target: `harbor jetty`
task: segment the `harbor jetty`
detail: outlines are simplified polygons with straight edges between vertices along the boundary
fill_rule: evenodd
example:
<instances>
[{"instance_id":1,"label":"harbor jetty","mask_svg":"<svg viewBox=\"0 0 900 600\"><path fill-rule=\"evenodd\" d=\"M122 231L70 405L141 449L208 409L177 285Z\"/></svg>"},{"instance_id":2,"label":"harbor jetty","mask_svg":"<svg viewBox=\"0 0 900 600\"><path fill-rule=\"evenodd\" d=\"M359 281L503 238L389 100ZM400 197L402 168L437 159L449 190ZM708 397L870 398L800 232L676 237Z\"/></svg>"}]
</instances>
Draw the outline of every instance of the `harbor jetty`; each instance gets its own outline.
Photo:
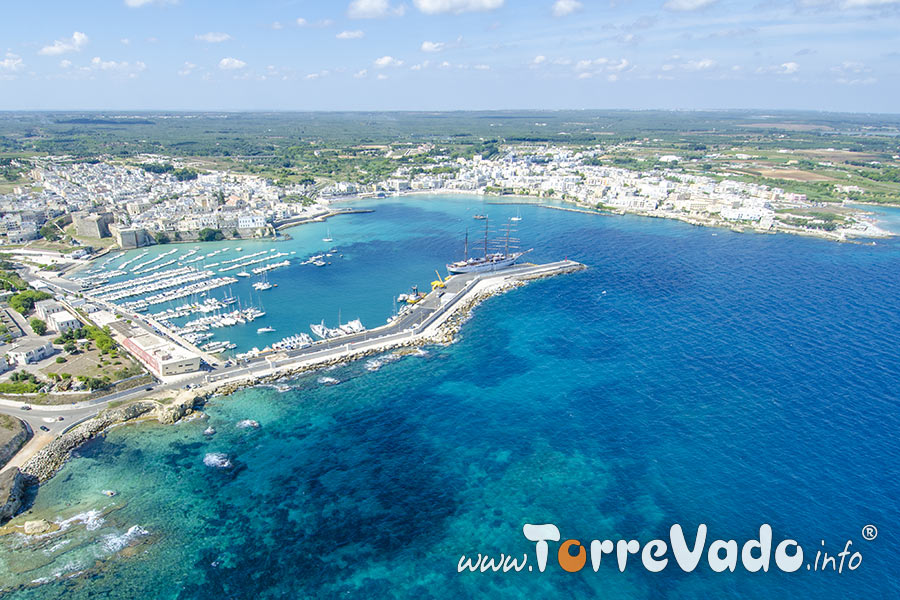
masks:
<instances>
[{"instance_id":1,"label":"harbor jetty","mask_svg":"<svg viewBox=\"0 0 900 600\"><path fill-rule=\"evenodd\" d=\"M414 304L408 307L384 326L361 332L323 340L299 349L281 351L256 358L245 359L230 367L206 374L202 386L213 393L227 391L292 375L400 348L416 347L435 343L446 344L452 340L468 310L486 298L522 285L529 281L586 269L585 265L570 259L546 264L522 264L488 272L455 275L444 280L443 286L435 288Z\"/></svg>"},{"instance_id":2,"label":"harbor jetty","mask_svg":"<svg viewBox=\"0 0 900 600\"><path fill-rule=\"evenodd\" d=\"M69 405L33 406L34 415L17 410L15 402L0 403L0 412L14 412L31 424L50 423L51 428L46 435L38 436L19 451L7 467L32 481L46 481L64 463L74 448L111 427L125 422L154 418L160 422L171 423L191 414L211 396L229 394L241 388L274 382L282 378L389 352L402 354L424 345L451 343L472 309L485 299L526 284L530 281L585 269L585 265L570 259L546 264L522 264L485 272L454 275L443 280L381 327L326 339L291 350L280 350L247 359L222 362L205 355L211 370L146 388L124 390L105 397ZM132 313L134 320L147 319L151 326L162 326L146 316ZM18 510L13 501L8 508L9 517ZM175 335L174 342L193 347ZM170 402L174 392L177 401Z\"/></svg>"}]
</instances>

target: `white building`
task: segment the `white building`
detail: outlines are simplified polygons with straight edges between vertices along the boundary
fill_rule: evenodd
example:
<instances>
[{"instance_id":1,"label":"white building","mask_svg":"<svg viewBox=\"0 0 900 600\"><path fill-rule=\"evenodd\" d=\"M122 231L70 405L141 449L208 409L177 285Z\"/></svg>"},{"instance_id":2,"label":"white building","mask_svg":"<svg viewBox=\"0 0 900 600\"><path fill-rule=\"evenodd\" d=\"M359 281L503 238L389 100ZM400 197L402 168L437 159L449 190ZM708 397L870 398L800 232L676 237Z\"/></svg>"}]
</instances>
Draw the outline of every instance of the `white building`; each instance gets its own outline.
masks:
<instances>
[{"instance_id":1,"label":"white building","mask_svg":"<svg viewBox=\"0 0 900 600\"><path fill-rule=\"evenodd\" d=\"M67 310L61 311L50 314L47 321L50 328L61 334L74 329L80 329L82 325L81 321L78 319Z\"/></svg>"},{"instance_id":2,"label":"white building","mask_svg":"<svg viewBox=\"0 0 900 600\"><path fill-rule=\"evenodd\" d=\"M13 345L7 355L18 365L24 365L30 363L38 362L52 355L55 351L51 343L45 340L27 340L20 343Z\"/></svg>"}]
</instances>

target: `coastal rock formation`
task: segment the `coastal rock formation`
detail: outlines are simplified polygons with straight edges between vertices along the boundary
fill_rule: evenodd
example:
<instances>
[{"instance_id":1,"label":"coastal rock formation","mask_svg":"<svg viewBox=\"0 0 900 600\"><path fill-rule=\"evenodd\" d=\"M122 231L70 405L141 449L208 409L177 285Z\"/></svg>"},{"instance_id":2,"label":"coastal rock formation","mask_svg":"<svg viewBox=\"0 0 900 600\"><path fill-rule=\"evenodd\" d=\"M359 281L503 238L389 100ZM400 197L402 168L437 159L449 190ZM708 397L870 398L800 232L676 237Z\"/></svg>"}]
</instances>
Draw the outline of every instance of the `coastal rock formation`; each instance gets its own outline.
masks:
<instances>
[{"instance_id":1,"label":"coastal rock formation","mask_svg":"<svg viewBox=\"0 0 900 600\"><path fill-rule=\"evenodd\" d=\"M203 398L189 391L180 393L171 404L165 405L160 405L155 411L155 415L158 421L162 424L174 424L186 416L193 414L194 409L203 404Z\"/></svg>"},{"instance_id":2,"label":"coastal rock formation","mask_svg":"<svg viewBox=\"0 0 900 600\"><path fill-rule=\"evenodd\" d=\"M0 473L0 522L10 519L18 512L21 507L24 498L25 488L25 478L17 467L13 467Z\"/></svg>"},{"instance_id":3,"label":"coastal rock formation","mask_svg":"<svg viewBox=\"0 0 900 600\"><path fill-rule=\"evenodd\" d=\"M23 466L22 472L42 482L50 478L67 460L72 450L114 425L136 419L149 413L157 408L157 403L150 401L140 401L118 408L105 410L96 417L78 425L55 440L42 449Z\"/></svg>"},{"instance_id":4,"label":"coastal rock formation","mask_svg":"<svg viewBox=\"0 0 900 600\"><path fill-rule=\"evenodd\" d=\"M0 468L8 462L18 451L29 438L29 432L26 426L21 420L6 416L0 424Z\"/></svg>"},{"instance_id":5,"label":"coastal rock formation","mask_svg":"<svg viewBox=\"0 0 900 600\"><path fill-rule=\"evenodd\" d=\"M203 404L204 398L193 393L183 393L170 404L164 405L152 400L143 400L131 403L124 406L105 410L93 418L73 428L43 448L23 466L22 472L40 482L47 481L66 462L72 450L113 426L138 419L154 418L162 424L172 424L189 415L193 414L196 407Z\"/></svg>"},{"instance_id":6,"label":"coastal rock formation","mask_svg":"<svg viewBox=\"0 0 900 600\"><path fill-rule=\"evenodd\" d=\"M45 520L42 519L38 520L26 521L24 524L24 533L27 535L38 535L49 532L53 529L53 525Z\"/></svg>"}]
</instances>

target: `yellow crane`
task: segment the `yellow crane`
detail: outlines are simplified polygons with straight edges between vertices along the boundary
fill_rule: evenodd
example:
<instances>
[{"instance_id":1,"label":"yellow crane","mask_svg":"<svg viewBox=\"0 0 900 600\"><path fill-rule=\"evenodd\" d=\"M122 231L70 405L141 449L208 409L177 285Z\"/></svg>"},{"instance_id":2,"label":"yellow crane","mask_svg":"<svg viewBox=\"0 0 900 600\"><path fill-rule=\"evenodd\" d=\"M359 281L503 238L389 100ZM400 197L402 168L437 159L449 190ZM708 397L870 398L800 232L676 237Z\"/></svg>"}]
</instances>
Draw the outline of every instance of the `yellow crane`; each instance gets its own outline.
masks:
<instances>
[{"instance_id":1,"label":"yellow crane","mask_svg":"<svg viewBox=\"0 0 900 600\"><path fill-rule=\"evenodd\" d=\"M432 291L438 288L446 288L446 282L441 276L437 270L434 270L438 278L437 280L431 282Z\"/></svg>"}]
</instances>

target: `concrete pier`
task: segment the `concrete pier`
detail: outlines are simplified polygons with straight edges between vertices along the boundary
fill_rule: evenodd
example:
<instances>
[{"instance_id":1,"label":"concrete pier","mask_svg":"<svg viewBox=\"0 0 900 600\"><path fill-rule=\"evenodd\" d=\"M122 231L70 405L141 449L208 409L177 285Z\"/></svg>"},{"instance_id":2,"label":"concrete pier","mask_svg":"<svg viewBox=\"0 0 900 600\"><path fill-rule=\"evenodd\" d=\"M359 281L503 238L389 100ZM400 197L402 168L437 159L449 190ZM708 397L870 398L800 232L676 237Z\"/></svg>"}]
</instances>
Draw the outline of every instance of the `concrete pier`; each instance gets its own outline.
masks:
<instances>
[{"instance_id":1,"label":"concrete pier","mask_svg":"<svg viewBox=\"0 0 900 600\"><path fill-rule=\"evenodd\" d=\"M387 351L399 347L417 345L434 341L443 325L460 309L468 305L470 300L483 295L488 295L531 280L582 270L586 266L575 261L565 260L541 265L531 264L517 265L496 271L476 274L455 275L445 280L445 287L433 290L401 316L386 325L359 333L320 341L306 348L276 353L248 363L217 370L206 377L206 384L236 383L249 377L270 377L282 372L313 368L317 365L352 359L361 355Z\"/></svg>"}]
</instances>

